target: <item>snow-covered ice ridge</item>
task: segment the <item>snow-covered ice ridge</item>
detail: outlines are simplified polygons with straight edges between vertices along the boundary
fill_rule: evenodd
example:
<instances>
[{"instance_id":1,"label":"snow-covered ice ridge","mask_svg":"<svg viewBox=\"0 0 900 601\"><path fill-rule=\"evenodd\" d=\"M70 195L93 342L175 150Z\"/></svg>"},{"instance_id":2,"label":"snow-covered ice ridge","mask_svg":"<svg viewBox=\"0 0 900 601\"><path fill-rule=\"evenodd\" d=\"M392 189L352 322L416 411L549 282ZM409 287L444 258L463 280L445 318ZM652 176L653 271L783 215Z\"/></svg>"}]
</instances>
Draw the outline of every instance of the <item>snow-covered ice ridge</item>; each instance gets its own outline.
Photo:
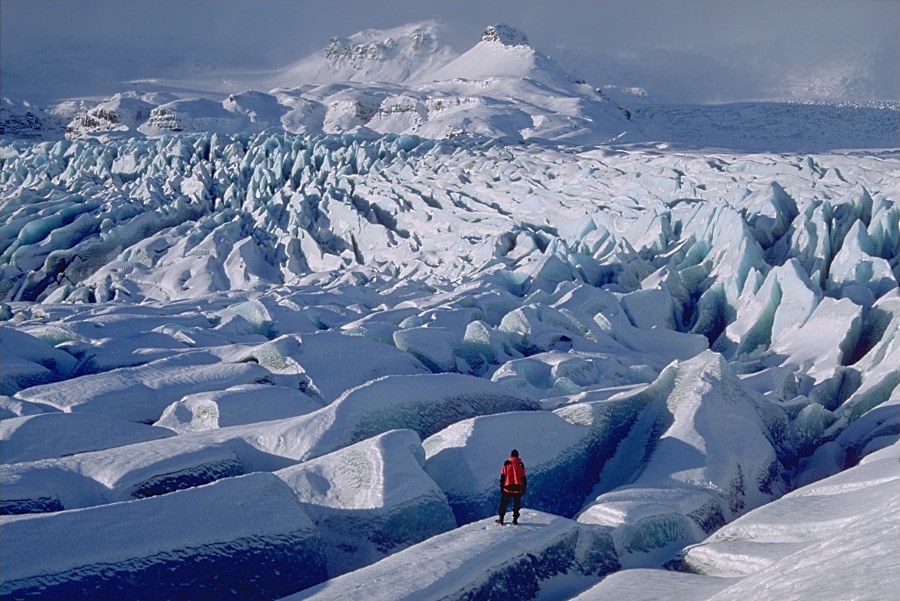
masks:
<instances>
[{"instance_id":1,"label":"snow-covered ice ridge","mask_svg":"<svg viewBox=\"0 0 900 601\"><path fill-rule=\"evenodd\" d=\"M0 361L0 578L0 596L47 598L350 598L364 582L374 598L604 598L613 583L678 587L700 598L742 598L750 590L785 591L798 575L791 565L836 566L846 548L850 569L832 587L866 591L863 549L887 559L896 541L900 372L900 156L894 151L847 154L740 154L605 147L578 151L464 136L445 141L406 135L309 136L261 133L232 136L212 134L112 141L0 142ZM529 469L528 509L518 529L493 525L500 463L515 446ZM646 571L633 580L629 569L667 566L708 575ZM886 561L879 586L897 588L899 575Z\"/></svg>"}]
</instances>

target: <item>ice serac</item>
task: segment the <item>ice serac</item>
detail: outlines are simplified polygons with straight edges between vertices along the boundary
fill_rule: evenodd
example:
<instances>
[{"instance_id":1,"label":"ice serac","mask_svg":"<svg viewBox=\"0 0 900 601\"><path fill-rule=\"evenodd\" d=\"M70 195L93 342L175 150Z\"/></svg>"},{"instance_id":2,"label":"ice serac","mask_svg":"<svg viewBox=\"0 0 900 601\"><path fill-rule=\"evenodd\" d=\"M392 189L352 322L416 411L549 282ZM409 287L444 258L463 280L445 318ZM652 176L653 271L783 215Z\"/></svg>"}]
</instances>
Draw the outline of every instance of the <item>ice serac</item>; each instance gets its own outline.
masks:
<instances>
[{"instance_id":1,"label":"ice serac","mask_svg":"<svg viewBox=\"0 0 900 601\"><path fill-rule=\"evenodd\" d=\"M185 395L203 391L222 389L235 385L257 383L269 376L269 372L259 365L248 363L218 363L215 358L201 351L200 355L185 354L152 362L142 366L122 368L105 373L82 376L62 382L30 387L17 393L19 398L52 406L62 411L98 413L135 422L152 423L158 420L167 406Z\"/></svg>"},{"instance_id":2,"label":"ice serac","mask_svg":"<svg viewBox=\"0 0 900 601\"><path fill-rule=\"evenodd\" d=\"M590 428L570 423L550 412L524 412L481 417L460 421L429 437L423 443L426 453L425 470L444 491L459 523L468 523L496 514L500 498L498 473L510 449L517 448L526 466L528 477L526 505L531 508L568 517L574 516L592 487L599 466L592 464L590 453ZM493 450L494 461L487 460Z\"/></svg>"},{"instance_id":3,"label":"ice serac","mask_svg":"<svg viewBox=\"0 0 900 601\"><path fill-rule=\"evenodd\" d=\"M395 430L274 473L293 489L307 513L316 524L323 538L329 578L363 567L409 546L456 527L456 523L443 492L423 471L424 453L418 435L409 430Z\"/></svg>"},{"instance_id":4,"label":"ice serac","mask_svg":"<svg viewBox=\"0 0 900 601\"><path fill-rule=\"evenodd\" d=\"M648 391L657 398L648 404L601 473L598 488L603 492L578 515L579 522L610 526L622 564L635 566L664 560L686 544L700 540L735 517L784 493L783 468L779 461L769 428L770 414L749 397L723 357L709 350L694 358L670 367L660 377L660 382Z\"/></svg>"},{"instance_id":5,"label":"ice serac","mask_svg":"<svg viewBox=\"0 0 900 601\"><path fill-rule=\"evenodd\" d=\"M818 384L830 379L841 379L842 367L850 362L852 350L856 348L862 327L862 308L848 299L837 300L825 296L819 302L808 318L780 331L771 345L771 352L785 365L802 368L805 375Z\"/></svg>"},{"instance_id":6,"label":"ice serac","mask_svg":"<svg viewBox=\"0 0 900 601\"><path fill-rule=\"evenodd\" d=\"M240 475L247 471L241 456L233 447L185 437L171 437L64 457L0 465L0 514L13 514L87 507L138 498L150 497L205 484L222 478Z\"/></svg>"},{"instance_id":7,"label":"ice serac","mask_svg":"<svg viewBox=\"0 0 900 601\"><path fill-rule=\"evenodd\" d=\"M898 282L887 259L877 256L874 243L867 233L864 222L856 220L843 240L843 244L833 259L828 279L828 289L839 292L849 285L858 284L868 289L877 297L897 288Z\"/></svg>"},{"instance_id":8,"label":"ice serac","mask_svg":"<svg viewBox=\"0 0 900 601\"><path fill-rule=\"evenodd\" d=\"M0 423L0 443L3 449L0 455L0 463L11 463L61 457L79 453L121 446L171 436L171 432L163 428L158 428L100 415L54 412L43 414L4 419Z\"/></svg>"},{"instance_id":9,"label":"ice serac","mask_svg":"<svg viewBox=\"0 0 900 601\"><path fill-rule=\"evenodd\" d=\"M531 510L524 510L520 527L499 527L490 520L476 522L434 537L390 556L372 565L287 597L284 601L299 601L303 599L357 600L362 589L372 601L422 601L447 599L504 598L533 598L538 592L542 583L558 575L579 570L579 560L584 548L579 546L579 538L586 530L571 520Z\"/></svg>"},{"instance_id":10,"label":"ice serac","mask_svg":"<svg viewBox=\"0 0 900 601\"><path fill-rule=\"evenodd\" d=\"M3 368L0 377L0 394L11 395L23 389L52 382L70 377L76 368L77 360L71 355L54 347L45 341L13 328L2 326L0 330L0 354L3 358Z\"/></svg>"},{"instance_id":11,"label":"ice serac","mask_svg":"<svg viewBox=\"0 0 900 601\"><path fill-rule=\"evenodd\" d=\"M229 388L225 390L191 394L168 406L160 418L154 425L181 433L193 431L199 431L237 425L282 419L306 414L321 408L322 404L299 390L285 386L277 386L258 384L250 384Z\"/></svg>"},{"instance_id":12,"label":"ice serac","mask_svg":"<svg viewBox=\"0 0 900 601\"><path fill-rule=\"evenodd\" d=\"M900 503L894 493L900 480L899 447L895 444L867 457L858 465L842 473L798 489L771 503L750 512L724 527L702 542L687 548L683 562L691 574L658 570L625 571L610 577L575 599L579 600L661 598L678 592L680 598L704 600L775 598L793 600L833 596L836 590L848 598L890 598L900 584L900 576L895 569L892 548L900 530ZM662 597L648 596L648 590L659 591Z\"/></svg>"},{"instance_id":13,"label":"ice serac","mask_svg":"<svg viewBox=\"0 0 900 601\"><path fill-rule=\"evenodd\" d=\"M353 336L337 331L324 331L301 335L288 334L238 354L236 358L241 361L253 361L277 374L297 374L303 377L303 387L307 393L327 404L341 396L345 391L379 378L391 375L412 375L429 373L428 369L412 355L367 337ZM336 356L354 368L349 370L335 360Z\"/></svg>"},{"instance_id":14,"label":"ice serac","mask_svg":"<svg viewBox=\"0 0 900 601\"><path fill-rule=\"evenodd\" d=\"M692 308L691 332L704 334L713 344L724 329L734 318L739 300L746 286L754 286L756 274L766 274L769 266L764 257L760 246L742 215L731 206L699 204L682 219L682 234L691 244L678 267L688 292L697 299Z\"/></svg>"},{"instance_id":15,"label":"ice serac","mask_svg":"<svg viewBox=\"0 0 900 601\"><path fill-rule=\"evenodd\" d=\"M526 394L471 376L456 374L423 374L403 376L387 376L347 391L327 407L297 419L285 437L280 437L271 449L274 453L299 460L308 460L393 429L410 429L425 438L458 421L472 417L512 411L537 411L541 406Z\"/></svg>"},{"instance_id":16,"label":"ice serac","mask_svg":"<svg viewBox=\"0 0 900 601\"><path fill-rule=\"evenodd\" d=\"M81 141L3 150L4 186L0 294L7 300L79 300L86 301L190 298L221 291L299 283L312 272L329 282L349 268L367 279L418 272L437 283L504 264L515 276L507 280L509 291L541 289L550 292L561 282L575 280L628 293L638 288L667 290L686 329L707 336L711 344L734 319L740 297L751 292L773 267L795 258L816 286L827 285L833 252L845 252L848 267L858 257L863 272L841 275L845 259L835 263L841 291L872 286L871 294L882 294L897 267L891 223L893 203L880 197L869 222L835 247L828 229L838 218L832 205L853 182L830 184L826 201L802 198L815 179L789 186L798 211L787 230L769 250L759 243L770 226L780 231L795 209L783 204L753 207L764 199L749 190L761 186L751 167L756 158L738 162L727 172L738 180L725 204L704 188L718 185L719 171L692 158L692 185L669 166L653 177L669 184L638 193L624 174L643 169L640 158L575 158L543 150L546 161L560 165L559 174L549 175L539 160L516 147L479 146L472 140L438 141L412 137L239 135L232 137L206 134L187 137L117 141L104 145ZM447 181L440 167L446 165L463 174L465 180ZM851 253L856 238L874 254ZM653 209L637 213L630 204L639 200ZM617 188L636 197L626 202L616 197ZM690 192L702 197L672 200L670 196ZM533 171L541 185L524 186ZM549 204L557 208L551 215L540 210ZM89 198L70 190L91 189ZM472 164L461 157L470 154L479 158Z\"/></svg>"},{"instance_id":17,"label":"ice serac","mask_svg":"<svg viewBox=\"0 0 900 601\"><path fill-rule=\"evenodd\" d=\"M821 437L821 445L804 464L805 470L799 479L801 483L807 483L836 473L855 463L867 454L893 442L900 432L900 419L897 415L897 405L900 400L900 293L892 292L879 299L868 311L856 349L851 354L852 366L837 374L828 387L823 386L820 402L832 401L829 407L833 412Z\"/></svg>"},{"instance_id":18,"label":"ice serac","mask_svg":"<svg viewBox=\"0 0 900 601\"><path fill-rule=\"evenodd\" d=\"M258 473L151 499L51 514L0 518L0 534L4 541L0 554L0 569L3 575L0 592L4 598L95 599L99 598L192 599L273 599L313 585L326 579L325 558L319 533L290 488L273 474Z\"/></svg>"},{"instance_id":19,"label":"ice serac","mask_svg":"<svg viewBox=\"0 0 900 601\"><path fill-rule=\"evenodd\" d=\"M744 292L738 300L736 308L737 317L716 341L715 348L733 357L763 355L769 348L782 350L780 346L798 345L806 336L797 334L797 330L804 328L807 320L816 321L821 318L815 312L825 310L822 291L809 279L798 260L792 259L782 265L771 269L759 285ZM809 357L801 356L794 360L800 364Z\"/></svg>"},{"instance_id":20,"label":"ice serac","mask_svg":"<svg viewBox=\"0 0 900 601\"><path fill-rule=\"evenodd\" d=\"M811 204L805 208L802 221L796 226L796 230L791 240L791 248L788 253L802 263L805 270L819 287L824 289L828 273L829 266L833 257L829 227L832 216L832 207L827 204Z\"/></svg>"}]
</instances>

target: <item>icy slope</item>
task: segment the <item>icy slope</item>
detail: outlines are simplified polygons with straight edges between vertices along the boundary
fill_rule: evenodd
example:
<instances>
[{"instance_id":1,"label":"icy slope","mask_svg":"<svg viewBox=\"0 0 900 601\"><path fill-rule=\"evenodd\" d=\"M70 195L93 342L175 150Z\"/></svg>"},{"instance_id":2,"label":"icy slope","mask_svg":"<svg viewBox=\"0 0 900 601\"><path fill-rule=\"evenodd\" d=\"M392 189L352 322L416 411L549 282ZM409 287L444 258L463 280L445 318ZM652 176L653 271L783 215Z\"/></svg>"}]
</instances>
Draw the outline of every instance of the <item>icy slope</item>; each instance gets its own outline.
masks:
<instances>
[{"instance_id":1,"label":"icy slope","mask_svg":"<svg viewBox=\"0 0 900 601\"><path fill-rule=\"evenodd\" d=\"M655 384L663 392L656 399L647 394L647 406L600 472L598 487L603 493L587 503L577 521L610 527L620 561L626 567L659 562L659 552L667 548L671 551L701 538L747 510L778 497L784 492L784 468L779 462L772 438L779 421L785 421L778 409L767 404L758 405L747 395L721 355L706 351L691 360L670 366ZM766 418L775 422L772 427L766 423Z\"/></svg>"},{"instance_id":2,"label":"icy slope","mask_svg":"<svg viewBox=\"0 0 900 601\"><path fill-rule=\"evenodd\" d=\"M457 527L443 491L423 472L424 455L419 437L411 430L395 430L375 436L325 456L274 472L293 489L322 534L329 577L333 577L362 567L411 545Z\"/></svg>"},{"instance_id":3,"label":"icy slope","mask_svg":"<svg viewBox=\"0 0 900 601\"><path fill-rule=\"evenodd\" d=\"M833 597L887 599L895 592L897 561L892 547L900 530L900 508L895 494L900 476L898 465L898 444L865 457L861 464L843 473L797 490L770 504L755 510L723 528L701 543L688 548L683 561L693 576L664 571L632 570L611 576L601 584L577 597L578 601L598 599L666 599L677 590L679 598L720 600L731 599L808 599ZM874 573L884 577L871 578Z\"/></svg>"},{"instance_id":4,"label":"icy slope","mask_svg":"<svg viewBox=\"0 0 900 601\"><path fill-rule=\"evenodd\" d=\"M529 526L499 528L489 520L474 523L449 533L443 534L398 553L371 566L286 598L291 601L306 599L356 599L364 588L368 598L382 600L427 600L479 598L495 598L500 599L531 598L539 591L541 582L555 575L578 569L578 554L586 549L578 546L579 538L584 536L574 522L548 514L525 510L522 518Z\"/></svg>"},{"instance_id":5,"label":"icy slope","mask_svg":"<svg viewBox=\"0 0 900 601\"><path fill-rule=\"evenodd\" d=\"M4 542L0 555L3 577L0 592L4 598L41 598L70 599L125 598L165 599L274 598L325 579L325 562L319 533L287 485L271 474L255 474L152 499L71 512L2 518L0 529Z\"/></svg>"}]
</instances>

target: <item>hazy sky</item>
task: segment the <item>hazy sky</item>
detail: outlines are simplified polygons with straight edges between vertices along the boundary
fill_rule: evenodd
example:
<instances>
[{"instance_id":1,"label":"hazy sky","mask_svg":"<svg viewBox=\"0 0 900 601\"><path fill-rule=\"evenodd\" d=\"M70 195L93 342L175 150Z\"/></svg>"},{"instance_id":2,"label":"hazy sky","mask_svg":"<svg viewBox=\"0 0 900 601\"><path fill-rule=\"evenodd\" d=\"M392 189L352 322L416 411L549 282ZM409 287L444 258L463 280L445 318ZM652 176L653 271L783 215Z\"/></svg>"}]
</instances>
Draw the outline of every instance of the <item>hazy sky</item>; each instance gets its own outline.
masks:
<instances>
[{"instance_id":1,"label":"hazy sky","mask_svg":"<svg viewBox=\"0 0 900 601\"><path fill-rule=\"evenodd\" d=\"M485 25L504 21L525 31L534 46L595 84L643 85L658 97L681 101L700 101L787 97L850 99L900 98L900 0L545 0L342 0L338 1L250 0L0 0L0 67L4 96L20 96L30 92L63 95L92 86L106 88L126 78L166 76L184 59L214 69L249 69L287 64L325 46L331 36L346 36L366 28L384 28L430 19L446 24L447 41L461 52L476 42ZM72 70L84 70L80 77L72 77Z\"/></svg>"}]
</instances>

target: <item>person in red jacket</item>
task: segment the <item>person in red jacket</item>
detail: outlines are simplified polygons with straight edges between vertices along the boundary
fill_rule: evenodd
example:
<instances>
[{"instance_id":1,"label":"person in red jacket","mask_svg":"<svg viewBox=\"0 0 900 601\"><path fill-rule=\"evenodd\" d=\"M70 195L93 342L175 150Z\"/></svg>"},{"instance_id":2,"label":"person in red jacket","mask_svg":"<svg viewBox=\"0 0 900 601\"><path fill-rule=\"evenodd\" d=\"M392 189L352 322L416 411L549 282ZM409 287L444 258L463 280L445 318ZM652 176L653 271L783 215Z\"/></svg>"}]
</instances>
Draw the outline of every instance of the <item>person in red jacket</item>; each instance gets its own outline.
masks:
<instances>
[{"instance_id":1,"label":"person in red jacket","mask_svg":"<svg viewBox=\"0 0 900 601\"><path fill-rule=\"evenodd\" d=\"M520 514L521 500L526 490L527 480L524 463L520 460L518 451L514 448L501 468L500 477L500 485L501 497L499 509L499 517L496 521L499 525L504 525L504 518L511 499L513 503L513 517L512 524L516 525Z\"/></svg>"}]
</instances>

